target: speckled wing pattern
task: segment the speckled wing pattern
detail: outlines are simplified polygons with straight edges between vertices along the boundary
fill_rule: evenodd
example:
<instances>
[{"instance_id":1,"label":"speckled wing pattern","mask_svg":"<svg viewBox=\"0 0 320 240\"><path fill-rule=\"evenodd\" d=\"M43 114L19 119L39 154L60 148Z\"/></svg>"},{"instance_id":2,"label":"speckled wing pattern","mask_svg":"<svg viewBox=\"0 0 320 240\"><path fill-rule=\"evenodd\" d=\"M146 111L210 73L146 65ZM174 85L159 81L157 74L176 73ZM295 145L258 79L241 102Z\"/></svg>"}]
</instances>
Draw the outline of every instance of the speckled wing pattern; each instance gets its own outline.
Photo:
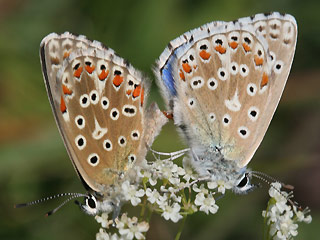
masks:
<instances>
[{"instance_id":1,"label":"speckled wing pattern","mask_svg":"<svg viewBox=\"0 0 320 240\"><path fill-rule=\"evenodd\" d=\"M245 167L251 159L262 140L269 125L284 89L291 66L295 50L297 34L297 26L294 18L287 14L272 13L270 14L258 14L252 17L242 18L232 22L213 22L186 33L171 42L159 58L155 72L158 76L159 84L169 109L173 112L174 119L192 150L201 158L201 154L209 149L213 152L219 151L224 159L235 161L239 168Z\"/></svg>"},{"instance_id":2,"label":"speckled wing pattern","mask_svg":"<svg viewBox=\"0 0 320 240\"><path fill-rule=\"evenodd\" d=\"M147 149L151 145L154 138L159 132L161 127L166 121L157 106L153 104L147 111L145 107L146 95L148 90L147 81L142 75L123 59L116 55L114 51L104 46L99 42L87 40L84 36L75 36L69 33L59 34L52 33L42 40L40 48L40 54L44 78L49 98L56 121L70 157L76 170L86 187L100 193L104 187L114 183L119 175L126 172L133 164L138 164L144 159Z\"/></svg>"}]
</instances>

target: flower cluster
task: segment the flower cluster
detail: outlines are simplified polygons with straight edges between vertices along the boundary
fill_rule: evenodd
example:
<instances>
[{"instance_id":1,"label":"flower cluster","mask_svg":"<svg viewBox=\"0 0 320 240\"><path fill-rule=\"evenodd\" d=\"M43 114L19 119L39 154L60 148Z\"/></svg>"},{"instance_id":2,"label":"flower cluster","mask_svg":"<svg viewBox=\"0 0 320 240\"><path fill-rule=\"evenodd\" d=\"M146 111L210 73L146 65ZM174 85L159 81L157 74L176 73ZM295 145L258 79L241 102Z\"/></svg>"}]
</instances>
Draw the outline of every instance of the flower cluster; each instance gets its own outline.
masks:
<instances>
[{"instance_id":1,"label":"flower cluster","mask_svg":"<svg viewBox=\"0 0 320 240\"><path fill-rule=\"evenodd\" d=\"M299 210L296 206L290 199L291 195L284 191L281 191L281 183L272 183L269 190L269 194L271 198L268 204L267 210L263 211L262 215L266 220L268 226L269 232L266 233L268 239L290 239L298 235L298 223L300 222L311 223L312 219L308 209L303 211Z\"/></svg>"},{"instance_id":2,"label":"flower cluster","mask_svg":"<svg viewBox=\"0 0 320 240\"><path fill-rule=\"evenodd\" d=\"M96 239L144 239L149 227L148 223L152 213L156 213L162 216L166 220L176 223L183 219L187 216L199 211L208 214L215 214L219 208L216 204L217 196L225 194L225 191L232 188L232 184L221 180L213 181L201 181L193 169L188 163L188 161L183 161L183 168L174 163L171 158L162 160L157 159L153 162L143 164L143 167L134 167L137 179L132 183L128 179L119 185L119 189L123 196L123 200L141 208L139 219L135 217L129 218L125 212L114 221L109 219L107 212L95 218L101 225L100 231L96 234ZM287 239L297 235L298 222L311 222L311 216L299 210L292 204L288 193L280 191L280 183L273 183L269 191L271 198L267 210L263 212L269 230L268 237L274 239Z\"/></svg>"},{"instance_id":3,"label":"flower cluster","mask_svg":"<svg viewBox=\"0 0 320 240\"><path fill-rule=\"evenodd\" d=\"M114 225L113 220L108 220L108 214L104 213L103 212L101 216L96 216L96 220L100 223L102 227L96 235L96 239L99 240L109 240L124 239L128 240L135 239L145 239L145 235L144 234L148 231L149 227L148 223L144 221L140 222L137 221L139 220L135 217L131 218L127 217L127 214L123 213L121 217L116 219ZM115 229L117 229L119 234L115 233L112 234L107 232L106 229L110 229L113 224Z\"/></svg>"}]
</instances>

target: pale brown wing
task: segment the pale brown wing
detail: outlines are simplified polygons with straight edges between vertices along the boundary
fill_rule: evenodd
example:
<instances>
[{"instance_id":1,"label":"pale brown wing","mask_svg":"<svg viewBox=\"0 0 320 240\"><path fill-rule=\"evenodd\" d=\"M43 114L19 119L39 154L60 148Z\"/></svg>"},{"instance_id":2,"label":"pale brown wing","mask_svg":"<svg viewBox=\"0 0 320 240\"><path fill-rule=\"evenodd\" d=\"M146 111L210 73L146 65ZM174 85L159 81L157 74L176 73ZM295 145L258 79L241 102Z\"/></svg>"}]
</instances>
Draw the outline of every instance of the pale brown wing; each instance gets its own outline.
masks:
<instances>
[{"instance_id":1,"label":"pale brown wing","mask_svg":"<svg viewBox=\"0 0 320 240\"><path fill-rule=\"evenodd\" d=\"M274 14L267 16L258 15L255 23L255 17L242 19L238 21L213 26L209 24L188 33L185 45L175 51L178 57L173 71L177 95L174 99L174 113L175 121L181 128L185 137L194 151L218 147L225 159L237 161L240 168L248 164L263 138L279 101L289 73L295 48L297 29L293 17ZM271 41L256 33L253 24L264 20L269 27L266 27L266 34L270 37L275 39ZM274 24L270 19L276 19L279 24L275 27L279 30L276 38L270 29ZM277 63L281 63L281 70L277 69ZM269 53L269 44L272 54Z\"/></svg>"},{"instance_id":2,"label":"pale brown wing","mask_svg":"<svg viewBox=\"0 0 320 240\"><path fill-rule=\"evenodd\" d=\"M132 162L140 162L145 157L146 145L144 125L149 119L144 117L144 100L145 82L141 74L121 58L115 55L113 50L104 48L100 43L88 41L83 37L77 37L67 33L61 35L51 34L42 41L41 48L41 57L44 76L49 97L58 126L71 159L80 176L91 189L100 192L104 185L112 184L119 174L125 172ZM164 122L156 127L160 129ZM146 132L148 136L153 134Z\"/></svg>"}]
</instances>

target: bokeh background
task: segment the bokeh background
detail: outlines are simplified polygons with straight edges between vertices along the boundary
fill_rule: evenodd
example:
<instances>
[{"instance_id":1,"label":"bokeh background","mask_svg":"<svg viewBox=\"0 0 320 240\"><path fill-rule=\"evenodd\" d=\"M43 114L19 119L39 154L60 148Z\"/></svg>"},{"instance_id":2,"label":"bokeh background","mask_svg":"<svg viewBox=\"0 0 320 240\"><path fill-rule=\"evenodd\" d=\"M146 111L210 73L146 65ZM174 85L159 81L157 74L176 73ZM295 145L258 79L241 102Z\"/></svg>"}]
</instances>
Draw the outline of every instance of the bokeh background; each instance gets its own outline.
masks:
<instances>
[{"instance_id":1,"label":"bokeh background","mask_svg":"<svg viewBox=\"0 0 320 240\"><path fill-rule=\"evenodd\" d=\"M280 104L263 142L249 165L253 169L264 172L295 186L295 198L302 206L311 206L313 221L310 225L301 224L297 239L319 239L320 213L320 62L320 0L273 0L257 1L253 0L197 1L185 0L137 1L21 0L0 0L0 239L94 239L99 227L93 217L87 216L71 203L49 218L44 218L44 214L58 205L62 200L53 201L33 207L21 209L13 209L14 203L34 200L46 196L64 192L83 192L84 190L75 173L63 145L56 126L47 97L42 77L38 53L41 39L49 33L67 31L88 36L88 38L98 40L112 48L121 56L128 59L135 67L145 72L153 79L151 66L170 40L189 30L214 20L232 20L262 12L278 11L289 13L295 16L298 23L299 31L297 49L291 73ZM261 212L266 206L268 198L267 186L244 196L239 196L229 193L217 203L221 207L216 215L195 214L188 219L181 239L261 239L263 224ZM183 148L183 143L179 139L172 123L168 123L154 144L154 149L165 151L173 151ZM179 225L167 222L155 215L151 221L151 227L147 239L173 239ZM157 87L153 84L150 100L157 102L163 107Z\"/></svg>"}]
</instances>

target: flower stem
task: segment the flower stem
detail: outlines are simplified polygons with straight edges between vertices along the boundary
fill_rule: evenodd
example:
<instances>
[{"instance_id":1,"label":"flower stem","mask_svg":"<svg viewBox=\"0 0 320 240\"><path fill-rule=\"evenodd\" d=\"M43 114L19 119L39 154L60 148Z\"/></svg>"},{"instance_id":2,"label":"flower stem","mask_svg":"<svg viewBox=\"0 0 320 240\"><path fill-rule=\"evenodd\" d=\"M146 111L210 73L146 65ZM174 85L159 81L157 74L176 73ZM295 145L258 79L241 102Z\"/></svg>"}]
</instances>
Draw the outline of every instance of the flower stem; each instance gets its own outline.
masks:
<instances>
[{"instance_id":1,"label":"flower stem","mask_svg":"<svg viewBox=\"0 0 320 240\"><path fill-rule=\"evenodd\" d=\"M175 240L179 240L183 230L187 217L187 216L186 214L183 218L181 223L177 234L176 235Z\"/></svg>"}]
</instances>

